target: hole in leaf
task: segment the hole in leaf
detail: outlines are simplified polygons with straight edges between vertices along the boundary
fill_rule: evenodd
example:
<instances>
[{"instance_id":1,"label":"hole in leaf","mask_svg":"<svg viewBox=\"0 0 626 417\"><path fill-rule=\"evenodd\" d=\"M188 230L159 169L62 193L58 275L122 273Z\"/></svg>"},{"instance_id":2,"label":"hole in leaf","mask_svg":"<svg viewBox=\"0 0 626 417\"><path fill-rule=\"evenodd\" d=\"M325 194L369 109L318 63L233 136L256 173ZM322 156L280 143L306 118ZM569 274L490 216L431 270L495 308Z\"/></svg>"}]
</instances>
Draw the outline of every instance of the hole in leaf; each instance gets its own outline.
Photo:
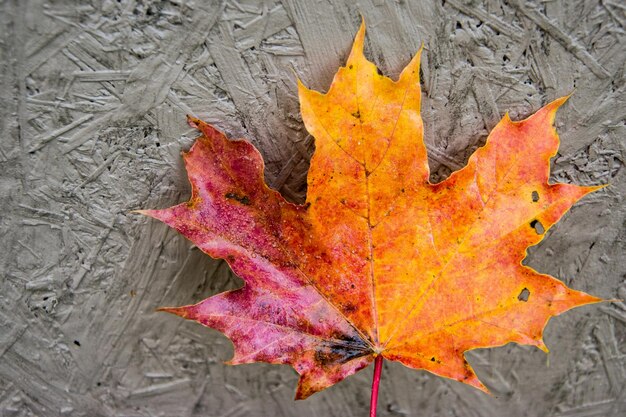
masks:
<instances>
[{"instance_id":1,"label":"hole in leaf","mask_svg":"<svg viewBox=\"0 0 626 417\"><path fill-rule=\"evenodd\" d=\"M535 229L536 233L540 235L544 234L545 230L545 229L541 223L541 222L535 219L536 220L531 221L530 223L530 227L534 229Z\"/></svg>"},{"instance_id":2,"label":"hole in leaf","mask_svg":"<svg viewBox=\"0 0 626 417\"><path fill-rule=\"evenodd\" d=\"M74 340L74 342L73 342L76 346L80 347L81 345L79 341L78 340Z\"/></svg>"},{"instance_id":3,"label":"hole in leaf","mask_svg":"<svg viewBox=\"0 0 626 417\"><path fill-rule=\"evenodd\" d=\"M526 302L528 301L530 295L530 291L526 288L524 288L517 297L519 301Z\"/></svg>"},{"instance_id":4,"label":"hole in leaf","mask_svg":"<svg viewBox=\"0 0 626 417\"><path fill-rule=\"evenodd\" d=\"M538 202L539 200L539 195L537 191L533 191L532 194L532 201L534 202Z\"/></svg>"}]
</instances>

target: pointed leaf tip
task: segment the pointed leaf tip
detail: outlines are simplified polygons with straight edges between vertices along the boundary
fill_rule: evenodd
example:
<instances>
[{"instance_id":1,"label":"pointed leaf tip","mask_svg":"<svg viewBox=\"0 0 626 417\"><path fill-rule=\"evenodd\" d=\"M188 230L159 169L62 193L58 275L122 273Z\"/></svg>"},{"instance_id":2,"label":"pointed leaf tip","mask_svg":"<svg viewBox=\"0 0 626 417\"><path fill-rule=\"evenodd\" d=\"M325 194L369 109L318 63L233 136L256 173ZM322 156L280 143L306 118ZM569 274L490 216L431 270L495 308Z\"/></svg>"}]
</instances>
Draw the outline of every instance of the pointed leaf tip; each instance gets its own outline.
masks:
<instances>
[{"instance_id":1,"label":"pointed leaf tip","mask_svg":"<svg viewBox=\"0 0 626 417\"><path fill-rule=\"evenodd\" d=\"M550 116L551 123L554 123L554 121L556 113L561 106L571 97L571 93L570 95L563 96L556 99L549 103L541 110L539 111L543 111L545 110Z\"/></svg>"},{"instance_id":2,"label":"pointed leaf tip","mask_svg":"<svg viewBox=\"0 0 626 417\"><path fill-rule=\"evenodd\" d=\"M193 314L194 310L191 308L189 308L193 306L185 306L181 307L160 307L155 310L159 312L164 312L176 315L186 319L194 319L195 315Z\"/></svg>"},{"instance_id":3,"label":"pointed leaf tip","mask_svg":"<svg viewBox=\"0 0 626 417\"><path fill-rule=\"evenodd\" d=\"M543 339L542 339L538 341L538 342L535 346L542 351L547 354L549 353L549 350Z\"/></svg>"},{"instance_id":4,"label":"pointed leaf tip","mask_svg":"<svg viewBox=\"0 0 626 417\"><path fill-rule=\"evenodd\" d=\"M363 51L364 49L364 44L366 29L365 19L363 17L361 24L357 33L354 40L350 54L348 59L348 63L357 60L364 59Z\"/></svg>"},{"instance_id":5,"label":"pointed leaf tip","mask_svg":"<svg viewBox=\"0 0 626 417\"><path fill-rule=\"evenodd\" d=\"M160 210L148 209L143 209L139 210L134 210L130 213L137 214L153 218L160 220L159 215L160 214L158 214Z\"/></svg>"},{"instance_id":6,"label":"pointed leaf tip","mask_svg":"<svg viewBox=\"0 0 626 417\"><path fill-rule=\"evenodd\" d=\"M188 114L189 115L186 115L188 125L193 128L198 129L199 129L199 127L203 122L199 119L193 116Z\"/></svg>"},{"instance_id":7,"label":"pointed leaf tip","mask_svg":"<svg viewBox=\"0 0 626 417\"><path fill-rule=\"evenodd\" d=\"M493 396L493 394L479 379L475 374L471 378L463 382L473 387L478 389L486 394Z\"/></svg>"},{"instance_id":8,"label":"pointed leaf tip","mask_svg":"<svg viewBox=\"0 0 626 417\"><path fill-rule=\"evenodd\" d=\"M165 209L151 209L135 210L134 213L135 213L156 219L157 220L167 223L167 221L171 219L172 215L171 210L173 208Z\"/></svg>"},{"instance_id":9,"label":"pointed leaf tip","mask_svg":"<svg viewBox=\"0 0 626 417\"><path fill-rule=\"evenodd\" d=\"M399 77L398 82L402 82L405 80L416 83L417 88L419 88L420 75L421 57L424 47L424 43L422 42L419 48L411 60L405 67L402 71Z\"/></svg>"}]
</instances>

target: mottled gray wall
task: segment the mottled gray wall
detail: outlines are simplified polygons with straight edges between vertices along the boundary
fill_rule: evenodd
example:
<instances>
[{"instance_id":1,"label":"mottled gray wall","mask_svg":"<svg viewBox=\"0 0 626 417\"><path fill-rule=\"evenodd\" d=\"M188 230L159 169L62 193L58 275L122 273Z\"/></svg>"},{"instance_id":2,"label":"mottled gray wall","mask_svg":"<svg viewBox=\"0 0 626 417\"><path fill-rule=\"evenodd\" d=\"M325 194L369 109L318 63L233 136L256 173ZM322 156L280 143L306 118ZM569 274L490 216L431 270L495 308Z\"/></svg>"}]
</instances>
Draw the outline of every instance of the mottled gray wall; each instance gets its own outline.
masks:
<instances>
[{"instance_id":1,"label":"mottled gray wall","mask_svg":"<svg viewBox=\"0 0 626 417\"><path fill-rule=\"evenodd\" d=\"M541 244L531 249L527 262L539 270L557 276L576 288L604 297L626 299L625 267L624 80L626 7L618 0L486 1L332 0L220 0L14 1L0 3L0 416L366 416L371 368L305 401L293 402L297 376L289 367L264 365L225 366L233 350L230 342L217 332L154 310L158 306L188 304L239 284L223 262L211 260L166 226L129 213L131 209L165 207L187 199L189 190L180 156L197 135L185 124L185 113L196 114L234 136L249 138L267 160L267 181L291 200L303 201L306 169L314 144L301 125L293 70L311 87L326 90L338 66L344 61L362 14L369 24L367 52L385 73L396 76L423 41L423 109L433 180L442 179L461 166L507 110L514 119L527 116L552 98L576 92L558 114L557 124L563 144L553 163L553 179L587 185L611 182L611 186L584 199L572 209ZM470 361L494 395L490 397L469 387L389 363L384 368L379 416L617 416L626 414L626 304L619 302L580 308L551 321L545 335L552 354L517 345L471 352Z\"/></svg>"}]
</instances>

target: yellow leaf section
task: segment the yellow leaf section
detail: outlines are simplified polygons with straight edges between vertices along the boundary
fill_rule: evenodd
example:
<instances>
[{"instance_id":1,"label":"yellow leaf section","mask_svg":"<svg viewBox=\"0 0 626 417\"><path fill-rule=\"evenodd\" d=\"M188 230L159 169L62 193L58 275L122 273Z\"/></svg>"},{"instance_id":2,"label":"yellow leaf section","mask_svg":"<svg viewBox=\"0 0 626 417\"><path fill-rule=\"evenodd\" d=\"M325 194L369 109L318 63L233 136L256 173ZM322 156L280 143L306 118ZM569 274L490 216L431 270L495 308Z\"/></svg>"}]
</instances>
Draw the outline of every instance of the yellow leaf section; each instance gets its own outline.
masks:
<instances>
[{"instance_id":1,"label":"yellow leaf section","mask_svg":"<svg viewBox=\"0 0 626 417\"><path fill-rule=\"evenodd\" d=\"M506 114L485 143L470 159L467 166L439 184L430 184L420 111L419 52L410 62L396 82L384 76L363 54L365 28L362 24L345 67L340 68L327 94L321 94L298 84L302 115L307 130L317 139L308 179L307 218L312 227L312 238L325 248L325 259L310 272L318 289L369 339L373 349L385 357L484 389L462 354L468 349L516 342L533 345L545 350L541 334L549 318L573 307L601 300L566 287L562 282L521 265L527 247L538 243L546 232L578 199L599 188L562 184L548 184L550 158L557 152L559 140L552 125L556 111L566 98L556 100L525 120L513 123Z\"/></svg>"},{"instance_id":2,"label":"yellow leaf section","mask_svg":"<svg viewBox=\"0 0 626 417\"><path fill-rule=\"evenodd\" d=\"M431 237L437 251L421 254L431 260L436 272L430 276L420 275L418 290L407 294L403 301L389 308L402 310L404 318L384 328L385 356L416 368L425 368L437 374L459 380L484 390L463 356L464 351L475 348L501 345L511 342L533 345L546 350L542 340L543 330L549 318L577 306L602 301L595 297L567 288L562 282L521 265L528 247L539 242L546 231L579 199L603 186L584 187L567 184L548 184L550 158L556 154L559 142L553 123L556 111L567 98L561 98L549 104L527 119L513 123L507 114L490 134L485 146L477 150L463 169L454 173L444 182L426 187L421 192L430 207L429 216L433 227Z\"/></svg>"},{"instance_id":3,"label":"yellow leaf section","mask_svg":"<svg viewBox=\"0 0 626 417\"><path fill-rule=\"evenodd\" d=\"M316 150L312 159L308 179L307 203L309 204L308 217L315 235L328 249L328 272L317 271L315 278L318 287L330 300L341 300L349 297L353 302L337 305L341 312L368 337L375 349L379 346L376 291L374 249L372 230L396 206L399 197L409 189L425 183L428 178L428 167L425 147L422 140L423 129L420 114L419 53L406 67L396 82L386 77L362 55L366 27L362 24L345 67L340 68L328 92L323 94L307 89L302 83L298 83L302 115L306 128L315 137ZM404 226L416 233L420 232L424 225L413 224Z\"/></svg>"}]
</instances>

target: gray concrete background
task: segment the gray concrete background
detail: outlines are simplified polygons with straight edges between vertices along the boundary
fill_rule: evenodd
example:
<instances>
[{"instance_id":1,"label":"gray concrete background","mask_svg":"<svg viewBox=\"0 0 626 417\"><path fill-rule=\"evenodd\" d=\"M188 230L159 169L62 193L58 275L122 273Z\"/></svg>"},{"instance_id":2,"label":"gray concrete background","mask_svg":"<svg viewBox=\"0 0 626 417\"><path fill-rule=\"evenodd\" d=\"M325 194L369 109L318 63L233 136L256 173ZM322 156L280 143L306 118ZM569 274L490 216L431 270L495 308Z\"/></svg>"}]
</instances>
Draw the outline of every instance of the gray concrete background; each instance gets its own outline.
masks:
<instances>
[{"instance_id":1,"label":"gray concrete background","mask_svg":"<svg viewBox=\"0 0 626 417\"><path fill-rule=\"evenodd\" d=\"M289 367L262 364L225 366L233 348L220 333L154 310L158 306L188 304L240 284L224 263L210 259L164 225L129 213L131 209L166 207L187 199L189 191L179 152L189 148L196 134L185 124L185 113L197 115L236 137L247 137L260 149L267 163L267 181L291 200L302 201L313 141L302 128L292 67L307 85L324 91L345 59L363 13L368 23L367 53L385 73L396 77L423 40L423 113L434 181L461 167L507 109L513 119L525 117L550 100L575 91L556 119L563 144L553 163L553 180L587 185L611 182L611 186L584 199L530 253L527 263L597 296L626 299L625 267L624 82L626 6L618 0L486 1L331 0L203 1L170 0L68 1L12 1L0 3L0 269L0 416L362 416L367 415L371 367L306 401L293 402L297 376ZM623 416L626 412L626 304L618 302L581 308L550 321L546 334L549 356L533 348L515 345L470 352L470 361L494 395L489 396L464 385L387 362L381 388L380 416Z\"/></svg>"}]
</instances>

